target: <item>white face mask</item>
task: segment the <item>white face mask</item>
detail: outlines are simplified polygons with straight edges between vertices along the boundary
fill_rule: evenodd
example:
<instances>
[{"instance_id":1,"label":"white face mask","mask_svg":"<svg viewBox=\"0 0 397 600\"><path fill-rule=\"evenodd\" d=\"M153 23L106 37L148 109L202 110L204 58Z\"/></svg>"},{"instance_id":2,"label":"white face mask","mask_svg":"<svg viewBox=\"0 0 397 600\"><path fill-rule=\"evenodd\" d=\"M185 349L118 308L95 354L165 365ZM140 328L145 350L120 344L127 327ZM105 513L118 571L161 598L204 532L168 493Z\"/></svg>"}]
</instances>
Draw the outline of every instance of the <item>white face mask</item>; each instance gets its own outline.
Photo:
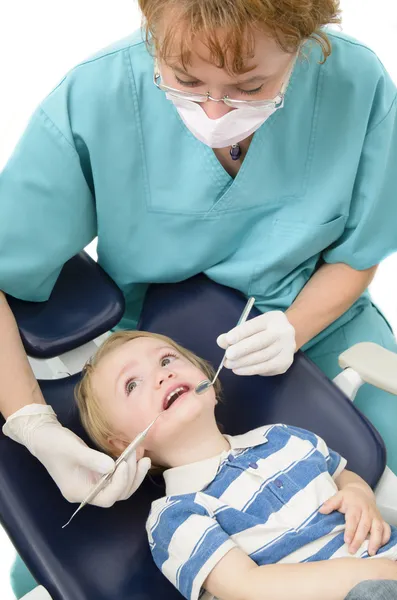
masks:
<instances>
[{"instance_id":1,"label":"white face mask","mask_svg":"<svg viewBox=\"0 0 397 600\"><path fill-rule=\"evenodd\" d=\"M196 138L211 148L222 148L236 144L247 138L252 134L275 112L284 105L282 101L278 107L253 108L249 106L233 109L218 119L210 119L200 104L191 100L179 98L167 93L166 96L175 106L182 120L186 126Z\"/></svg>"}]
</instances>

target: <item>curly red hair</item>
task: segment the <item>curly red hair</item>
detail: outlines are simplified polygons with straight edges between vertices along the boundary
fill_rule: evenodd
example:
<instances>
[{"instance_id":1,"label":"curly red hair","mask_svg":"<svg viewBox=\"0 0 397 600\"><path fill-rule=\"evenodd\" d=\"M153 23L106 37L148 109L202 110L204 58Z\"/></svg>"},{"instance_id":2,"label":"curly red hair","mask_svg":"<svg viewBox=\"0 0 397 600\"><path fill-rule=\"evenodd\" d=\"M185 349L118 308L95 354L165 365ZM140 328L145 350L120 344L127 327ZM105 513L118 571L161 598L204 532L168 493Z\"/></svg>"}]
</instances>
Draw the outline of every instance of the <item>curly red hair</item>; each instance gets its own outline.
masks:
<instances>
[{"instance_id":1,"label":"curly red hair","mask_svg":"<svg viewBox=\"0 0 397 600\"><path fill-rule=\"evenodd\" d=\"M339 0L138 0L143 15L147 43L154 46L156 55L166 63L170 57L178 57L185 69L190 60L192 44L196 36L203 36L209 49L212 63L221 68L225 68L232 73L242 73L247 71L245 64L247 58L252 57L254 48L253 32L261 28L275 39L285 52L296 52L303 40L313 39L322 47L324 62L331 53L331 44L323 28L329 24L340 24Z\"/></svg>"}]
</instances>

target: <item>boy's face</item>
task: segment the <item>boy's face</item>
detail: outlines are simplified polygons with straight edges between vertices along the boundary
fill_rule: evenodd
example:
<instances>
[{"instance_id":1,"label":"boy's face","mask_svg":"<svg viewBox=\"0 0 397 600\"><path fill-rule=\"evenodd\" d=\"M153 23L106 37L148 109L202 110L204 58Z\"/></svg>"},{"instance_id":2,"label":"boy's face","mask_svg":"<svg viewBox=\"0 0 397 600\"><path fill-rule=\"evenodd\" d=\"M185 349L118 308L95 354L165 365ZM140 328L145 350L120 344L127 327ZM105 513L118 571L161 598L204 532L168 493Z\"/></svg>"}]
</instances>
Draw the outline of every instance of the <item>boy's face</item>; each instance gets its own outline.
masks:
<instances>
[{"instance_id":1,"label":"boy's face","mask_svg":"<svg viewBox=\"0 0 397 600\"><path fill-rule=\"evenodd\" d=\"M186 433L186 428L199 426L213 416L216 403L215 393L212 387L205 394L198 396L193 390L201 380L206 379L206 375L173 347L158 339L141 337L128 342L116 348L101 359L93 374L93 387L110 427L115 433L109 441L117 450L122 451L138 433L144 430L158 414L164 412L151 430L137 454L139 459L145 451L161 458L161 449L165 444L174 442L182 432Z\"/></svg>"}]
</instances>

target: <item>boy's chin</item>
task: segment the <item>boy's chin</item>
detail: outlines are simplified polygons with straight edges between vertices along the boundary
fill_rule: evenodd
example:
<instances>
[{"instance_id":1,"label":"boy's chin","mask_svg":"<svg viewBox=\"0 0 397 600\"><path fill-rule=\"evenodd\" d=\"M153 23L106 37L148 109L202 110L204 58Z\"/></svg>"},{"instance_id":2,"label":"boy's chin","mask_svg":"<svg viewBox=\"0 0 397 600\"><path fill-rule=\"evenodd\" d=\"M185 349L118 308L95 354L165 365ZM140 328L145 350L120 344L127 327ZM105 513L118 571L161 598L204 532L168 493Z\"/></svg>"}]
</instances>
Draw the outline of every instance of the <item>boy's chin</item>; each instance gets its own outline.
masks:
<instances>
[{"instance_id":1,"label":"boy's chin","mask_svg":"<svg viewBox=\"0 0 397 600\"><path fill-rule=\"evenodd\" d=\"M169 430L176 430L182 427L197 427L201 420L207 423L209 419L213 418L215 421L214 408L209 406L204 406L193 403L189 405L181 405L172 409L165 411L163 423ZM159 424L160 426L161 419L159 419Z\"/></svg>"},{"instance_id":2,"label":"boy's chin","mask_svg":"<svg viewBox=\"0 0 397 600\"><path fill-rule=\"evenodd\" d=\"M173 424L193 422L197 420L204 412L200 407L196 407L188 406L190 407L182 406L178 407L175 407L175 409L166 411L164 420L165 422L165 418L171 427Z\"/></svg>"}]
</instances>

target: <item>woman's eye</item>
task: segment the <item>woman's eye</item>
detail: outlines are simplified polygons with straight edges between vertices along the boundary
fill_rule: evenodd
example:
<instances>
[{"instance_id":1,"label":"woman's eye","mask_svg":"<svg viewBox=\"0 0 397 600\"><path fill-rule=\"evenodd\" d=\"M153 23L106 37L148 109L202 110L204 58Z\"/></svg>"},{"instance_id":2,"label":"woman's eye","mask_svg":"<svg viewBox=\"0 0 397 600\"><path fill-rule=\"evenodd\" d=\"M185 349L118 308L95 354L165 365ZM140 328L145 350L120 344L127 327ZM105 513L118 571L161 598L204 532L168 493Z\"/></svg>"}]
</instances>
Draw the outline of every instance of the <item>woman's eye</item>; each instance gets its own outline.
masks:
<instances>
[{"instance_id":1,"label":"woman's eye","mask_svg":"<svg viewBox=\"0 0 397 600\"><path fill-rule=\"evenodd\" d=\"M128 396L137 386L137 382L134 380L128 380L125 385L125 390Z\"/></svg>"},{"instance_id":2,"label":"woman's eye","mask_svg":"<svg viewBox=\"0 0 397 600\"><path fill-rule=\"evenodd\" d=\"M176 75L174 75L176 80L178 84L188 87L194 87L200 85L200 82L196 81L186 81L182 80Z\"/></svg>"},{"instance_id":3,"label":"woman's eye","mask_svg":"<svg viewBox=\"0 0 397 600\"><path fill-rule=\"evenodd\" d=\"M263 83L261 86L255 89L251 90L246 90L238 89L238 90L241 94L248 95L253 95L258 93L262 91L263 87Z\"/></svg>"}]
</instances>

